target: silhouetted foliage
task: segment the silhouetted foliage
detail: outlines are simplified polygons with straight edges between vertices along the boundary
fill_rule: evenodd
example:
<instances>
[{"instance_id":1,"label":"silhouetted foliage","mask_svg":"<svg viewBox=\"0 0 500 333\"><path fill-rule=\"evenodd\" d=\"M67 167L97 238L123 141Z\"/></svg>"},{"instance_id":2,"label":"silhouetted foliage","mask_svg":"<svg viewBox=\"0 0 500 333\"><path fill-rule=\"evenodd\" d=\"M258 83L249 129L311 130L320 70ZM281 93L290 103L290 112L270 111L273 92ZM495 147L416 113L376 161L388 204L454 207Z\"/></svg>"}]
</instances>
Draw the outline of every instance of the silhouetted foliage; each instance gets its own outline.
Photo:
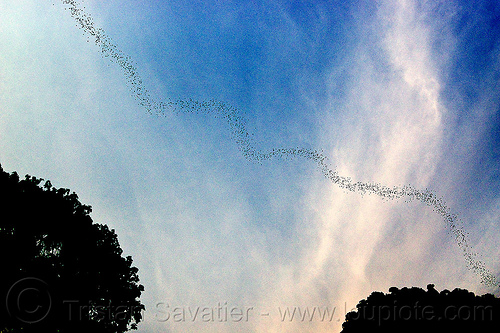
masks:
<instances>
[{"instance_id":1,"label":"silhouetted foliage","mask_svg":"<svg viewBox=\"0 0 500 333\"><path fill-rule=\"evenodd\" d=\"M357 305L357 309L346 314L345 321L342 325L343 329L341 333L374 332L453 332L456 328L457 332L464 330L468 332L500 332L500 299L491 294L477 296L466 290L457 288L452 291L446 290L439 292L435 289L433 284L428 284L427 291L416 287L399 289L395 287L390 287L388 295L381 292L374 292L366 299L361 300Z\"/></svg>"},{"instance_id":2,"label":"silhouetted foliage","mask_svg":"<svg viewBox=\"0 0 500 333\"><path fill-rule=\"evenodd\" d=\"M80 203L76 194L66 189L55 189L50 182L27 175L23 180L14 172L9 174L0 167L0 247L1 263L0 286L0 332L124 332L130 329L135 329L142 318L143 305L138 301L144 286L139 284L138 269L132 266L132 257L123 257L115 232L104 225L94 223L90 217L91 207Z\"/></svg>"}]
</instances>

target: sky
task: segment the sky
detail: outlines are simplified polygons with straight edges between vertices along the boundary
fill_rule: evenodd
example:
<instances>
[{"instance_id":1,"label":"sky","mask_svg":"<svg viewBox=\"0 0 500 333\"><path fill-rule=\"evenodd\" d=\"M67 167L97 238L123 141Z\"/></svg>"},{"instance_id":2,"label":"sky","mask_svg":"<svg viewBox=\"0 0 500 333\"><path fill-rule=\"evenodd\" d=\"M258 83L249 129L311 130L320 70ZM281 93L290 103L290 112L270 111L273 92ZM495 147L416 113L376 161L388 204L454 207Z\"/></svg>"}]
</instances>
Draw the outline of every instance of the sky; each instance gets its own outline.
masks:
<instances>
[{"instance_id":1,"label":"sky","mask_svg":"<svg viewBox=\"0 0 500 333\"><path fill-rule=\"evenodd\" d=\"M68 188L77 193L81 202L92 206L92 219L116 230L124 255L131 255L145 289L140 301L147 307L137 332L339 332L346 312L374 291L435 284L437 290L464 288L479 294L499 294L500 220L500 3L493 1L166 1L143 0L75 1L1 0L0 5L0 162L4 170L49 179L54 186ZM330 311L326 317L282 319L286 310ZM243 315L220 320L210 316L210 311L232 311Z\"/></svg>"}]
</instances>

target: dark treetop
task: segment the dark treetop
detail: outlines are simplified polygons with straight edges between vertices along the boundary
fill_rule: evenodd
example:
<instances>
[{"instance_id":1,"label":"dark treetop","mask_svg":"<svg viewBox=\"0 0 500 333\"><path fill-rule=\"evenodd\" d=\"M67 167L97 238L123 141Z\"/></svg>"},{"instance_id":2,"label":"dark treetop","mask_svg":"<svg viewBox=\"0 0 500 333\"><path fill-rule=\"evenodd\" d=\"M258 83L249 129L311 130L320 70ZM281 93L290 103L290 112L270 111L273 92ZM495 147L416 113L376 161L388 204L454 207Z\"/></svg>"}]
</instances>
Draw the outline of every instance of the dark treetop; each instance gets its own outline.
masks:
<instances>
[{"instance_id":1,"label":"dark treetop","mask_svg":"<svg viewBox=\"0 0 500 333\"><path fill-rule=\"evenodd\" d=\"M23 180L14 172L9 174L0 167L0 307L0 332L123 332L136 328L141 319L144 305L138 300L144 287L139 284L138 269L132 266L132 258L122 256L116 233L105 225L94 223L90 217L91 207L80 203L76 194L66 189L55 189L50 182L27 175Z\"/></svg>"},{"instance_id":2,"label":"dark treetop","mask_svg":"<svg viewBox=\"0 0 500 333\"><path fill-rule=\"evenodd\" d=\"M381 292L374 292L365 299L361 300L356 306L357 310L347 313L343 325L342 333L371 332L382 332L386 333L399 332L424 332L428 333L437 332L500 332L500 299L491 294L477 296L466 290L457 288L452 291L446 290L439 292L435 289L433 284L428 284L427 291L416 287L399 289L395 287L390 287L388 295Z\"/></svg>"}]
</instances>

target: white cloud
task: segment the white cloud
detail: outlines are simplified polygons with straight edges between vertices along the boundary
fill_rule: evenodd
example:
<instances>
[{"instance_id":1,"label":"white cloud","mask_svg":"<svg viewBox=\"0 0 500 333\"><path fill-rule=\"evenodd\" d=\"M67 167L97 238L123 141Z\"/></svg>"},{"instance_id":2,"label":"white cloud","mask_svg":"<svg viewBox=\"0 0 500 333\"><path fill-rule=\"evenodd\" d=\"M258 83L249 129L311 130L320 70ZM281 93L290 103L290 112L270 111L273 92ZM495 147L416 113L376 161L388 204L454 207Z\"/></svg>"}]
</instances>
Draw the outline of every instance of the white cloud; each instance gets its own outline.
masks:
<instances>
[{"instance_id":1,"label":"white cloud","mask_svg":"<svg viewBox=\"0 0 500 333\"><path fill-rule=\"evenodd\" d=\"M332 96L332 118L325 120L323 139L318 146L331 147L327 154L340 175L351 177L354 181L375 182L391 187L410 184L419 189L431 188L439 193L444 191L436 181L436 168L441 162L444 125L441 120L447 112L440 99L443 59L450 56L437 54L434 48L432 18L430 13L422 12L412 0L396 3L381 3L375 19L368 30L361 31L359 47L353 51L346 69L333 71L349 75L349 90L343 98ZM293 271L297 273L277 298L286 299L291 293L307 304L334 300L339 307L345 302L351 307L375 290L387 292L390 286L416 286L425 287L427 283L435 283L439 289L460 287L476 290L484 290L479 285L479 278L468 270L461 252L441 217L424 204L413 202L407 204L404 200L386 201L374 196L346 193L333 184L324 183L322 178L309 192L317 236L314 244L309 244L303 258ZM324 280L328 281L328 298L319 292ZM453 36L439 36L452 39L446 45L453 45ZM290 286L302 286L297 290Z\"/></svg>"}]
</instances>

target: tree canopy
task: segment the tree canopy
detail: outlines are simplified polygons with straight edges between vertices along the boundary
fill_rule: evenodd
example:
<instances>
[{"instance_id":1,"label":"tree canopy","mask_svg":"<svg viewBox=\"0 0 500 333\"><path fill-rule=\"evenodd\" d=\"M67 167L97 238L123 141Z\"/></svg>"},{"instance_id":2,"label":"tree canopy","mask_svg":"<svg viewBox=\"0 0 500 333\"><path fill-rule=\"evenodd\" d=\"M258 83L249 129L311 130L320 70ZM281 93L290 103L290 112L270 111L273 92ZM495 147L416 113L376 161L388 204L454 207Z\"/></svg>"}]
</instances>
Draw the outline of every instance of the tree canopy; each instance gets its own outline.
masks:
<instances>
[{"instance_id":1,"label":"tree canopy","mask_svg":"<svg viewBox=\"0 0 500 333\"><path fill-rule=\"evenodd\" d=\"M356 311L352 311L346 314L341 333L374 332L452 332L455 328L459 331L478 332L500 332L500 299L491 294L478 296L468 290L456 288L452 291L446 290L439 292L435 289L433 284L428 284L427 291L416 287L399 289L395 287L390 287L388 295L381 292L374 292L365 299L361 300L356 307Z\"/></svg>"},{"instance_id":2,"label":"tree canopy","mask_svg":"<svg viewBox=\"0 0 500 333\"><path fill-rule=\"evenodd\" d=\"M80 203L77 195L64 188L57 189L48 181L27 175L21 180L17 173L6 173L0 165L0 254L1 258L0 293L2 300L0 304L0 332L124 332L130 329L136 329L145 307L139 299L144 287L139 284L138 269L132 266L132 257L123 257L115 231L102 224L94 223L90 217L91 207Z\"/></svg>"}]
</instances>

